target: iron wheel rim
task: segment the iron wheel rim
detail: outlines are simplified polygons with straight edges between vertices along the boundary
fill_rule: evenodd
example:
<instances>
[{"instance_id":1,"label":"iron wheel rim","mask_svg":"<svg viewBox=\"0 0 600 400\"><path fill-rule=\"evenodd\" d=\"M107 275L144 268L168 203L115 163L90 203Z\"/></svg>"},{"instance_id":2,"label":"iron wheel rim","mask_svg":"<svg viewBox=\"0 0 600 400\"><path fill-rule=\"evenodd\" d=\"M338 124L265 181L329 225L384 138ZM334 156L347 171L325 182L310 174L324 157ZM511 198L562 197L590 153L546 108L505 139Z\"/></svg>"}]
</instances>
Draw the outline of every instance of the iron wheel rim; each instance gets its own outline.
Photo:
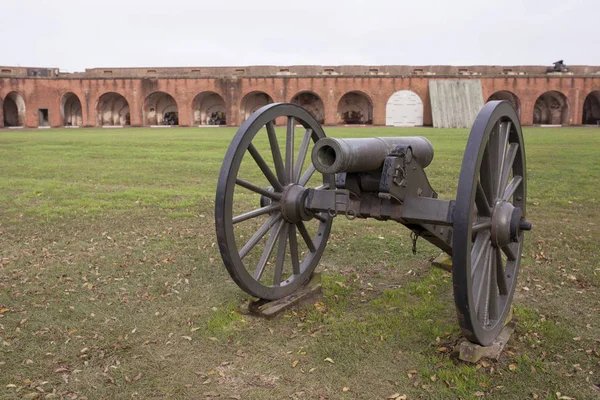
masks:
<instances>
[{"instance_id":1,"label":"iron wheel rim","mask_svg":"<svg viewBox=\"0 0 600 400\"><path fill-rule=\"evenodd\" d=\"M459 323L467 339L485 346L490 345L496 338L504 326L509 313L517 281L523 244L524 234L522 230L516 230L515 241L505 246L498 240L500 228L506 226L497 222L503 206L509 209L514 206L513 215L521 212L524 219L526 212L526 169L523 137L519 120L512 106L507 101L491 101L484 106L474 122L466 147L459 179L454 215L454 227L452 244L454 297Z\"/></svg>"},{"instance_id":2,"label":"iron wheel rim","mask_svg":"<svg viewBox=\"0 0 600 400\"><path fill-rule=\"evenodd\" d=\"M304 160L309 151L305 147L305 141L315 143L326 136L321 127L309 113L299 106L287 103L273 103L265 106L258 110L247 120L243 123L234 137L225 155L218 182L215 204L215 218L217 238L223 261L231 277L241 289L255 297L271 300L279 299L292 293L309 280L324 251L332 224L332 218L325 214L320 214L314 238L310 238L314 247L314 251L308 251L304 259L293 262L293 254L289 257L292 264L292 275L282 279L279 285L267 285L261 282L262 275L257 278L249 272L250 266L245 265L241 253L249 242L240 247L234 231L233 214L234 193L236 186L241 186L237 180L242 159L246 156L254 157L249 149L258 132L266 126L272 153L273 145L270 129L274 130L273 122L278 118L288 117L288 125L286 130L285 159L279 154L286 175L291 174L285 177L281 176L279 168L275 165L275 172L271 171L277 181L284 187L294 180L299 181L304 180L308 181L315 171L309 158L308 168L302 173L304 163L297 169L298 154L294 154L292 146L293 161L288 165L289 130L292 129L292 143L294 136L294 126L296 122L300 124L306 129L299 153L304 150ZM266 248L272 235L278 236L273 241L277 241L276 260L280 254L280 238L286 238L282 231L287 229L286 247L282 250L285 257L286 248L294 246L294 239L304 241L307 247L309 239L301 232L301 224L293 223L284 219L279 210L270 210L268 228L262 235L260 241L268 234ZM323 175L323 186L334 187L334 175ZM278 194L282 194L282 189L273 185L272 191ZM273 245L267 257L270 258L275 246ZM255 233L264 230L264 224ZM300 232L300 238L296 238L295 232ZM273 200L272 205L276 205L277 200ZM257 241L252 247L259 246ZM282 182L287 178L288 182Z\"/></svg>"}]
</instances>

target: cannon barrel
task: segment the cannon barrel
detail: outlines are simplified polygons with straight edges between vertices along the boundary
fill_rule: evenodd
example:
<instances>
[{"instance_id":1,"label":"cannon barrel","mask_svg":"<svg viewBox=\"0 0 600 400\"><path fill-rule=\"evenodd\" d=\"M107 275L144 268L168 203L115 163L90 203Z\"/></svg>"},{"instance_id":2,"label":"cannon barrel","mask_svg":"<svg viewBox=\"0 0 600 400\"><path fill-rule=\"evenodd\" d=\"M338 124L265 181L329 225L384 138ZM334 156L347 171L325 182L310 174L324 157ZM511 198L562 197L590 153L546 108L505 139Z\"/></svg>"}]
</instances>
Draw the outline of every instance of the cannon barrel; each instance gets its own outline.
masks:
<instances>
[{"instance_id":1,"label":"cannon barrel","mask_svg":"<svg viewBox=\"0 0 600 400\"><path fill-rule=\"evenodd\" d=\"M311 155L314 167L320 172L327 174L346 172L368 172L377 170L382 167L386 157L392 153L397 146L410 146L418 164L423 168L427 167L433 159L434 150L430 141L423 137L415 136L413 137L384 137L337 139L328 137L318 140L314 147Z\"/></svg>"}]
</instances>

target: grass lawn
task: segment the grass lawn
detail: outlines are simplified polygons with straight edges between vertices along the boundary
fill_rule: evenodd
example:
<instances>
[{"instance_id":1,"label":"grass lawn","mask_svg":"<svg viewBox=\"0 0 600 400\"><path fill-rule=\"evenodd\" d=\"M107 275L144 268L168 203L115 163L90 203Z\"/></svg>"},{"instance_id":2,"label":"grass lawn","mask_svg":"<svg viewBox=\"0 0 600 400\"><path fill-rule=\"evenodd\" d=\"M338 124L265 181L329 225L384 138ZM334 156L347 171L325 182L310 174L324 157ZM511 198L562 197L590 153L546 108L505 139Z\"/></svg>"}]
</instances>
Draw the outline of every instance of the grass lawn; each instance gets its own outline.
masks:
<instances>
[{"instance_id":1,"label":"grass lawn","mask_svg":"<svg viewBox=\"0 0 600 400\"><path fill-rule=\"evenodd\" d=\"M416 398L588 399L600 397L600 128L525 128L528 175L528 215L535 228L527 237L514 301L518 327L501 359L469 365L451 358L450 350L461 338L454 310L451 275L431 267L428 262L441 252L421 239L413 257L408 230L397 223L336 219L318 270L323 274L324 297L271 321L240 314L239 307L248 297L232 282L220 260L213 222L214 195L221 162L235 129L226 128L132 129L114 130L0 130L0 398L79 399L171 398L274 399L371 399ZM371 128L326 128L326 134L339 137L423 135L432 141L436 154L426 173L441 198L454 199L467 130Z\"/></svg>"}]
</instances>

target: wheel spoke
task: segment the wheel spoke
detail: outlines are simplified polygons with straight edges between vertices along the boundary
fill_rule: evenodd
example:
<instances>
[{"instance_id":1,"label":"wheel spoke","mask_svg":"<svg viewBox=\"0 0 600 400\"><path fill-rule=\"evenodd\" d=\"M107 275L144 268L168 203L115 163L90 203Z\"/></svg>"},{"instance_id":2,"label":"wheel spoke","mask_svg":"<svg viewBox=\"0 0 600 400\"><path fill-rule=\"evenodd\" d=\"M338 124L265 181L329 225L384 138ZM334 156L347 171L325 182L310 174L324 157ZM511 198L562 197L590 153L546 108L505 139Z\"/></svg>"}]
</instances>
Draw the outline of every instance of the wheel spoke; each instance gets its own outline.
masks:
<instances>
[{"instance_id":1,"label":"wheel spoke","mask_svg":"<svg viewBox=\"0 0 600 400\"><path fill-rule=\"evenodd\" d=\"M322 213L315 213L314 216L314 218L324 223L327 222L327 219L320 214Z\"/></svg>"},{"instance_id":2,"label":"wheel spoke","mask_svg":"<svg viewBox=\"0 0 600 400\"><path fill-rule=\"evenodd\" d=\"M513 261L517 260L518 255L516 250L513 248L515 244L519 245L517 244L519 243L512 243L501 247L502 251L507 257L509 261Z\"/></svg>"},{"instance_id":3,"label":"wheel spoke","mask_svg":"<svg viewBox=\"0 0 600 400\"><path fill-rule=\"evenodd\" d=\"M260 259L253 277L256 282L260 281L266 265L272 253L275 243L280 231L283 224L282 219L276 223L271 232L264 249Z\"/></svg>"},{"instance_id":4,"label":"wheel spoke","mask_svg":"<svg viewBox=\"0 0 600 400\"><path fill-rule=\"evenodd\" d=\"M293 182L297 183L303 168L307 153L310 143L312 135L312 130L310 128L306 130L302 140L294 168L293 178Z\"/></svg>"},{"instance_id":5,"label":"wheel spoke","mask_svg":"<svg viewBox=\"0 0 600 400\"><path fill-rule=\"evenodd\" d=\"M243 259L256 245L275 223L282 219L282 215L279 213L275 213L269 217L269 218L255 233L242 248L239 253L240 258Z\"/></svg>"},{"instance_id":6,"label":"wheel spoke","mask_svg":"<svg viewBox=\"0 0 600 400\"><path fill-rule=\"evenodd\" d=\"M509 146L505 159L504 159L501 173L500 190L505 190L516 156L517 152L519 146L518 143L511 143Z\"/></svg>"},{"instance_id":7,"label":"wheel spoke","mask_svg":"<svg viewBox=\"0 0 600 400\"><path fill-rule=\"evenodd\" d=\"M273 121L269 121L266 125L266 128L269 140L272 155L276 171L277 176L280 182L285 182L285 172L282 158L277 138Z\"/></svg>"},{"instance_id":8,"label":"wheel spoke","mask_svg":"<svg viewBox=\"0 0 600 400\"><path fill-rule=\"evenodd\" d=\"M283 271L285 259L285 252L287 243L289 224L285 223L284 224L283 228L279 231L278 247L277 251L275 268L274 279L273 285L279 286L282 280Z\"/></svg>"},{"instance_id":9,"label":"wheel spoke","mask_svg":"<svg viewBox=\"0 0 600 400\"><path fill-rule=\"evenodd\" d=\"M503 188L500 183L503 175L505 161L508 143L509 136L511 125L511 121L506 121L499 127L499 136L498 169L498 192L497 196L501 195L500 189L501 191ZM501 129L504 125L507 129Z\"/></svg>"},{"instance_id":10,"label":"wheel spoke","mask_svg":"<svg viewBox=\"0 0 600 400\"><path fill-rule=\"evenodd\" d=\"M493 174L492 163L490 157L490 152L488 147L486 146L484 152L480 169L480 182L485 195L487 200L490 205L495 202L494 191Z\"/></svg>"},{"instance_id":11,"label":"wheel spoke","mask_svg":"<svg viewBox=\"0 0 600 400\"><path fill-rule=\"evenodd\" d=\"M248 149L253 158L267 179L277 192L283 192L283 187L277 178L273 173L260 154L254 145L250 142Z\"/></svg>"},{"instance_id":12,"label":"wheel spoke","mask_svg":"<svg viewBox=\"0 0 600 400\"><path fill-rule=\"evenodd\" d=\"M277 204L272 204L268 206L262 207L258 209L253 210L237 216L232 219L232 223L235 224L262 215L278 210L280 207L279 203L275 203Z\"/></svg>"},{"instance_id":13,"label":"wheel spoke","mask_svg":"<svg viewBox=\"0 0 600 400\"><path fill-rule=\"evenodd\" d=\"M489 140L487 145L488 149L489 165L490 169L488 172L491 178L490 185L492 191L490 197L494 203L498 197L499 171L499 161L501 128L501 124L497 124L493 131L490 134Z\"/></svg>"},{"instance_id":14,"label":"wheel spoke","mask_svg":"<svg viewBox=\"0 0 600 400\"><path fill-rule=\"evenodd\" d=\"M475 241L473 244L471 252L471 277L473 277L475 273L486 256L486 252L489 247L489 240L491 236L491 232L489 230L480 233L476 236Z\"/></svg>"},{"instance_id":15,"label":"wheel spoke","mask_svg":"<svg viewBox=\"0 0 600 400\"><path fill-rule=\"evenodd\" d=\"M495 248L495 252L497 267L497 279L499 294L505 296L503 295L508 295L508 287L502 257L502 250L499 248Z\"/></svg>"},{"instance_id":16,"label":"wheel spoke","mask_svg":"<svg viewBox=\"0 0 600 400\"><path fill-rule=\"evenodd\" d=\"M480 268L479 272L474 276L473 281L473 287L476 289L474 298L475 302L474 304L476 308L480 321L482 316L481 314L482 298L486 304L484 307L487 308L487 301L489 294L489 279L491 266L491 262L490 249L491 245L486 246L485 257L483 263L483 268Z\"/></svg>"},{"instance_id":17,"label":"wheel spoke","mask_svg":"<svg viewBox=\"0 0 600 400\"><path fill-rule=\"evenodd\" d=\"M312 239L309 234L304 223L305 222L299 221L301 222L296 223L297 228L306 244L310 252L313 253L317 250L316 249L312 240Z\"/></svg>"},{"instance_id":18,"label":"wheel spoke","mask_svg":"<svg viewBox=\"0 0 600 400\"><path fill-rule=\"evenodd\" d=\"M298 246L296 234L296 227L292 223L289 227L289 234L290 250L292 266L293 274L296 275L300 275L300 266L299 261Z\"/></svg>"},{"instance_id":19,"label":"wheel spoke","mask_svg":"<svg viewBox=\"0 0 600 400\"><path fill-rule=\"evenodd\" d=\"M487 217L491 217L492 213L491 206L485 193L485 191L480 181L478 181L477 185L475 201L477 206L478 213L483 216Z\"/></svg>"},{"instance_id":20,"label":"wheel spoke","mask_svg":"<svg viewBox=\"0 0 600 400\"><path fill-rule=\"evenodd\" d=\"M487 324L489 324L489 319L493 320L498 319L498 303L497 288L498 284L497 277L497 260L493 253L490 255L491 259L490 284L488 289L489 293L487 301L488 308L487 313Z\"/></svg>"},{"instance_id":21,"label":"wheel spoke","mask_svg":"<svg viewBox=\"0 0 600 400\"><path fill-rule=\"evenodd\" d=\"M491 219L487 219L481 220L475 223L472 228L472 233L476 233L483 230L491 228Z\"/></svg>"},{"instance_id":22,"label":"wheel spoke","mask_svg":"<svg viewBox=\"0 0 600 400\"><path fill-rule=\"evenodd\" d=\"M281 193L271 192L265 189L259 187L247 181L237 178L236 179L236 184L240 185L241 186L254 192L278 201L281 199Z\"/></svg>"},{"instance_id":23,"label":"wheel spoke","mask_svg":"<svg viewBox=\"0 0 600 400\"><path fill-rule=\"evenodd\" d=\"M285 161L286 182L293 182L293 167L294 159L293 161L294 143L294 127L295 121L293 117L288 117L287 126L286 138Z\"/></svg>"},{"instance_id":24,"label":"wheel spoke","mask_svg":"<svg viewBox=\"0 0 600 400\"><path fill-rule=\"evenodd\" d=\"M316 170L313 164L311 163L307 169L298 181L299 186L306 186L306 185Z\"/></svg>"},{"instance_id":25,"label":"wheel spoke","mask_svg":"<svg viewBox=\"0 0 600 400\"><path fill-rule=\"evenodd\" d=\"M509 201L512 196L521 183L522 181L522 177L516 174L506 188L502 197L502 200Z\"/></svg>"}]
</instances>

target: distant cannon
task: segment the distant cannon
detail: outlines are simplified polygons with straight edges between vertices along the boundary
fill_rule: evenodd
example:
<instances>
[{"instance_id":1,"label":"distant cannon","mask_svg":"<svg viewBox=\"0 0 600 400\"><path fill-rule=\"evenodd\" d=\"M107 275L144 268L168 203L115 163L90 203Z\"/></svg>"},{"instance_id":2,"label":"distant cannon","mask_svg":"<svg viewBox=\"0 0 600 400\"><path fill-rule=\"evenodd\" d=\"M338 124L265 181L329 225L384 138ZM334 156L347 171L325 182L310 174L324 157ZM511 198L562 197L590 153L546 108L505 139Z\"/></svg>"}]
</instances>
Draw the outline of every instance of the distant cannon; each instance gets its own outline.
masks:
<instances>
[{"instance_id":1,"label":"distant cannon","mask_svg":"<svg viewBox=\"0 0 600 400\"><path fill-rule=\"evenodd\" d=\"M559 61L553 63L555 67L548 67L546 71L546 73L560 72L570 72L569 68L565 65L563 60L559 60Z\"/></svg>"},{"instance_id":2,"label":"distant cannon","mask_svg":"<svg viewBox=\"0 0 600 400\"><path fill-rule=\"evenodd\" d=\"M474 122L464 153L456 200L441 200L430 185L424 170L432 161L434 152L431 143L423 137L340 139L326 138L322 128L309 112L294 104L280 103L267 105L258 110L239 128L226 153L218 182L215 205L216 232L223 261L233 280L250 295L265 299L277 299L291 294L308 281L324 252L334 217L344 215L348 218L372 218L399 222L412 231L414 237L422 237L452 256L454 296L459 323L468 340L485 345L491 344L502 329L510 309L518 275L525 231L532 229L526 218L526 173L524 143L519 120L511 104L505 101L491 101L484 106ZM275 121L288 120L282 147L275 128ZM313 163L304 164L310 150ZM296 137L297 124L302 126L301 136ZM354 249L364 253L368 248Z\"/></svg>"}]
</instances>

